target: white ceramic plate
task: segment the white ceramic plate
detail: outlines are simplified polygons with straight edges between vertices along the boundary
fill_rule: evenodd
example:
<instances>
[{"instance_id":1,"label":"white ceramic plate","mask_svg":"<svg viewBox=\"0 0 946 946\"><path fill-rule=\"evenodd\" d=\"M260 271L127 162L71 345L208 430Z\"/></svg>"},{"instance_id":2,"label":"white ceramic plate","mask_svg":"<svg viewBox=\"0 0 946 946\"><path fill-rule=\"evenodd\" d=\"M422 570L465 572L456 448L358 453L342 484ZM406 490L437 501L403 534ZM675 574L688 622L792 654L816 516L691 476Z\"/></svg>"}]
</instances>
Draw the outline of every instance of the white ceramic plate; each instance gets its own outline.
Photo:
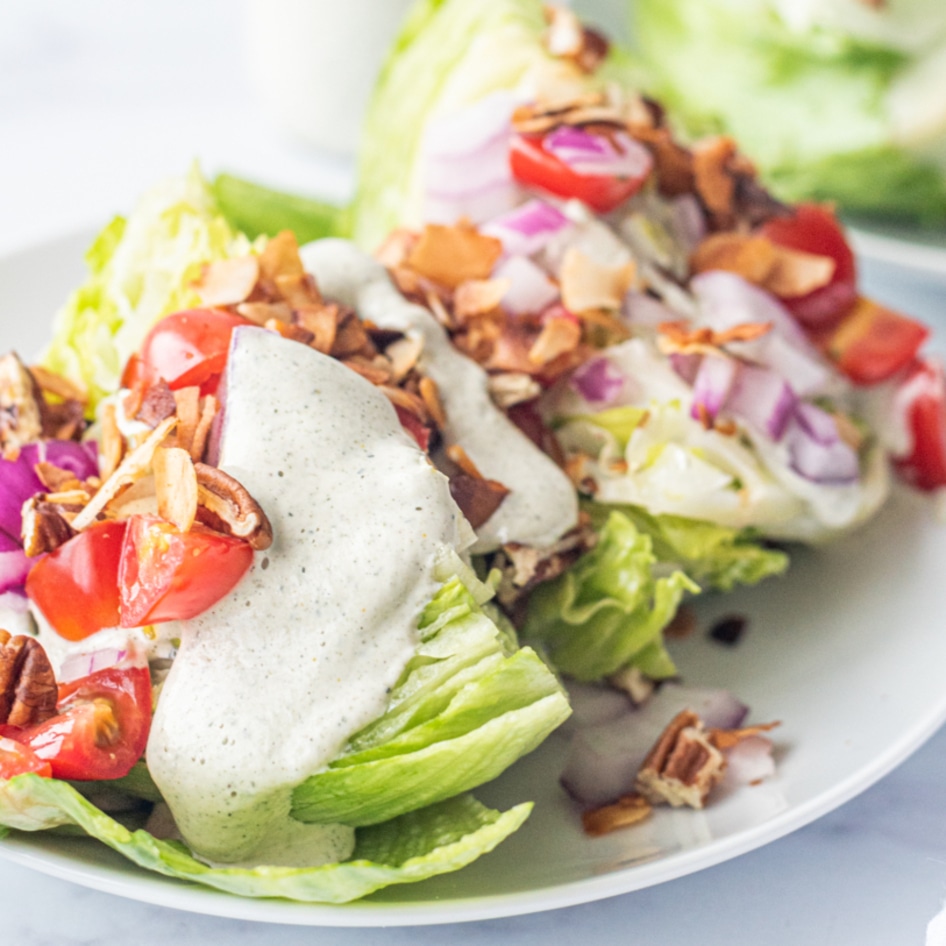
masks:
<instances>
[{"instance_id":1,"label":"white ceramic plate","mask_svg":"<svg viewBox=\"0 0 946 946\"><path fill-rule=\"evenodd\" d=\"M0 855L43 872L134 899L213 915L296 924L355 926L426 924L514 915L585 902L638 889L706 868L773 840L821 816L871 785L922 743L946 717L946 629L943 618L946 529L931 522L931 508L915 496L899 495L867 529L826 549L797 554L789 576L740 593L698 602L701 630L722 614L738 613L749 617L749 631L735 648L712 643L702 631L675 646L675 655L687 681L730 688L751 706L754 721L783 720L777 733L778 775L770 781L719 797L704 811L661 811L639 826L594 841L582 835L577 811L557 785L564 742L556 736L495 783L476 792L483 801L500 807L534 798L536 809L522 830L492 853L461 872L414 885L394 887L355 904L335 906L243 899L143 872L95 841L23 834L0 842ZM0 349L14 346L29 356L42 346L52 314L81 276L85 239L72 237L0 259Z\"/></svg>"},{"instance_id":2,"label":"white ceramic plate","mask_svg":"<svg viewBox=\"0 0 946 946\"><path fill-rule=\"evenodd\" d=\"M920 276L946 282L946 232L936 232L892 224L883 226L854 219L848 224L853 245L858 255L869 261L894 266Z\"/></svg>"}]
</instances>

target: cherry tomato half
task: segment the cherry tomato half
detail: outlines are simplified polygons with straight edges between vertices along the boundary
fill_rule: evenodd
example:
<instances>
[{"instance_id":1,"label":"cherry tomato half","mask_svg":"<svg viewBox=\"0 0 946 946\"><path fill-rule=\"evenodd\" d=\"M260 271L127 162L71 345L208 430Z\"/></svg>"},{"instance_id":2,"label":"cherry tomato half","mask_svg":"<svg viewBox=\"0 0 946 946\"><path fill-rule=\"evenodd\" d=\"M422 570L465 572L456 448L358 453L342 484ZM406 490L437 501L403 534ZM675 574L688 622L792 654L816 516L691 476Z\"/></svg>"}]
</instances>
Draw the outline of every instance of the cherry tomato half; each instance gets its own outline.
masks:
<instances>
[{"instance_id":1,"label":"cherry tomato half","mask_svg":"<svg viewBox=\"0 0 946 946\"><path fill-rule=\"evenodd\" d=\"M929 328L921 323L865 298L860 298L827 338L826 351L844 373L857 384L870 385L888 379L912 364L920 348L929 335Z\"/></svg>"},{"instance_id":2,"label":"cherry tomato half","mask_svg":"<svg viewBox=\"0 0 946 946\"><path fill-rule=\"evenodd\" d=\"M785 247L831 258L836 266L830 283L802 296L781 300L800 323L812 329L829 327L839 321L857 299L855 258L843 231L832 212L825 207L813 204L800 204L791 217L779 217L768 220L759 231L774 243Z\"/></svg>"},{"instance_id":3,"label":"cherry tomato half","mask_svg":"<svg viewBox=\"0 0 946 946\"><path fill-rule=\"evenodd\" d=\"M26 592L59 635L68 640L81 640L101 629L119 625L119 602L118 585L119 565L125 530L125 522L103 522L93 524L38 561L33 566L26 579Z\"/></svg>"},{"instance_id":4,"label":"cherry tomato half","mask_svg":"<svg viewBox=\"0 0 946 946\"><path fill-rule=\"evenodd\" d=\"M200 386L202 394L214 393L226 363L233 329L239 326L253 324L241 316L219 309L194 309L168 315L155 324L144 341L140 355L140 364L126 370L126 375L135 379L144 378L152 383L162 377L173 390L195 385Z\"/></svg>"},{"instance_id":5,"label":"cherry tomato half","mask_svg":"<svg viewBox=\"0 0 946 946\"><path fill-rule=\"evenodd\" d=\"M202 613L226 595L244 575L252 563L253 551L247 542L194 525L189 532L180 532L173 524L154 516L138 515L128 519L119 571L120 621L122 627L132 627L172 620L184 620Z\"/></svg>"},{"instance_id":6,"label":"cherry tomato half","mask_svg":"<svg viewBox=\"0 0 946 946\"><path fill-rule=\"evenodd\" d=\"M906 397L905 414L912 438L912 446L910 454L897 461L898 470L903 478L917 488L924 490L933 490L946 486L946 380L942 366L934 363L918 360L901 388L901 396Z\"/></svg>"},{"instance_id":7,"label":"cherry tomato half","mask_svg":"<svg viewBox=\"0 0 946 946\"><path fill-rule=\"evenodd\" d=\"M11 778L17 775L29 772L35 773L43 777L51 777L52 771L50 763L42 759L29 747L8 737L0 736L0 780Z\"/></svg>"},{"instance_id":8,"label":"cherry tomato half","mask_svg":"<svg viewBox=\"0 0 946 946\"><path fill-rule=\"evenodd\" d=\"M60 686L58 714L45 722L8 733L32 752L37 759L49 765L53 777L74 780L114 779L126 775L145 750L150 727L152 698L149 672L146 666L119 665L103 669L71 683Z\"/></svg>"},{"instance_id":9,"label":"cherry tomato half","mask_svg":"<svg viewBox=\"0 0 946 946\"><path fill-rule=\"evenodd\" d=\"M640 189L648 175L620 177L612 175L579 174L556 156L544 149L541 138L530 136L514 136L510 146L510 165L514 177L520 182L566 199L577 198L599 213L608 213L616 208Z\"/></svg>"}]
</instances>

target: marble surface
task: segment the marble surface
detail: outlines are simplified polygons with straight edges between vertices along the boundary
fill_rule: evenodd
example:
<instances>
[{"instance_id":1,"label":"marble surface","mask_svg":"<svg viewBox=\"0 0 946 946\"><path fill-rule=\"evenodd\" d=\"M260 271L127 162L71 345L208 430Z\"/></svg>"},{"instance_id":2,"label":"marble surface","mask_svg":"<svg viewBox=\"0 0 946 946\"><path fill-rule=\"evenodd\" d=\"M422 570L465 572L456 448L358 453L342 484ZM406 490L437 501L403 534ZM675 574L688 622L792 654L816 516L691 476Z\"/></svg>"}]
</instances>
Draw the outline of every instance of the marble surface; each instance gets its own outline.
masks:
<instances>
[{"instance_id":1,"label":"marble surface","mask_svg":"<svg viewBox=\"0 0 946 946\"><path fill-rule=\"evenodd\" d=\"M289 946L316 941L342 946L477 943L531 944L631 942L666 946L740 944L827 946L923 943L928 924L946 895L946 731L941 731L909 760L868 791L821 820L771 845L688 877L607 901L513 919L423 929L317 930L222 920L153 907L84 889L0 860L0 942L14 946L113 944L281 943ZM242 71L239 6L219 0L166 0L160 4L130 4L116 0L34 0L29 5L0 0L0 254L70 231L95 227L111 214L128 209L142 189L161 176L180 172L197 156L207 171L228 169L293 190L341 196L350 184L350 166L342 156L312 156L284 138L255 105ZM890 268L867 267L868 291L946 328L946 280L917 282ZM946 942L932 929L930 946Z\"/></svg>"}]
</instances>

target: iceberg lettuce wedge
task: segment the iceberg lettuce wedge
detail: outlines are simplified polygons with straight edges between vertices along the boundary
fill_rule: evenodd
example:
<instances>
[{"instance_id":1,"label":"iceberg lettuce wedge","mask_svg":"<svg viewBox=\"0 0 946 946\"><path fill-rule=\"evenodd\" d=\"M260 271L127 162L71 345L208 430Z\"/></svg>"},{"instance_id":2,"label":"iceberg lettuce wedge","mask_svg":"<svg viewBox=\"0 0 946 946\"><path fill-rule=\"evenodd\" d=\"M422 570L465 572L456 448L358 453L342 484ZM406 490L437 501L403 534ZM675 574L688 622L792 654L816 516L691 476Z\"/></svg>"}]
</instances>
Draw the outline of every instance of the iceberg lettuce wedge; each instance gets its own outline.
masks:
<instances>
[{"instance_id":1,"label":"iceberg lettuce wedge","mask_svg":"<svg viewBox=\"0 0 946 946\"><path fill-rule=\"evenodd\" d=\"M470 796L460 796L370 828L359 829L352 859L313 868L262 866L254 868L213 868L193 858L182 843L157 839L145 830L130 830L94 806L67 783L26 774L0 783L0 837L4 827L26 832L75 825L144 869L247 897L278 897L309 902L342 903L352 901L390 884L414 882L463 867L489 851L520 826L532 807L527 802L502 813L485 807Z\"/></svg>"}]
</instances>

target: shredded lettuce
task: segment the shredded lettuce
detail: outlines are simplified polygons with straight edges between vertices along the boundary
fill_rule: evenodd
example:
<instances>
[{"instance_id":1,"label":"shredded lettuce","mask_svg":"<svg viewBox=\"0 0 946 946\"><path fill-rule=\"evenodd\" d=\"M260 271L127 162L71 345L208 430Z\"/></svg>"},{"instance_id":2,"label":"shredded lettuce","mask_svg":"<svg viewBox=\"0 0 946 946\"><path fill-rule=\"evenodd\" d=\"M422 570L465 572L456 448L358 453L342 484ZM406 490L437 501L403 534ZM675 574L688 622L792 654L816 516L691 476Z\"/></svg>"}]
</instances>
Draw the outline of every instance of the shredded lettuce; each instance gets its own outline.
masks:
<instances>
[{"instance_id":1,"label":"shredded lettuce","mask_svg":"<svg viewBox=\"0 0 946 946\"><path fill-rule=\"evenodd\" d=\"M700 586L679 570L666 577L655 577L656 558L650 536L639 531L625 513L611 510L594 548L561 576L536 588L531 597L523 637L544 647L554 665L569 676L586 681L600 679L630 666L637 666L649 676L660 678L674 675L674 666L662 645L661 631L672 619L685 592L698 593Z\"/></svg>"},{"instance_id":2,"label":"shredded lettuce","mask_svg":"<svg viewBox=\"0 0 946 946\"><path fill-rule=\"evenodd\" d=\"M143 868L246 897L278 897L310 902L342 903L352 901L390 884L414 882L461 868L492 849L525 821L532 807L526 802L503 812L493 811L466 794L357 832L355 852L348 861L311 868L261 866L254 868L214 868L195 860L182 843L157 839L145 830L130 830L104 813L66 782L25 774L0 783L0 838L5 828L32 832L73 824Z\"/></svg>"},{"instance_id":3,"label":"shredded lettuce","mask_svg":"<svg viewBox=\"0 0 946 946\"><path fill-rule=\"evenodd\" d=\"M248 238L234 230L221 213L208 185L195 166L187 175L161 183L145 195L129 218L116 217L101 231L85 257L90 272L84 284L77 289L56 317L52 340L42 359L46 367L84 385L89 390L91 407L118 387L121 371L129 356L139 347L152 324L165 314L199 305L199 298L191 287L206 262L246 254L252 249Z\"/></svg>"}]
</instances>

